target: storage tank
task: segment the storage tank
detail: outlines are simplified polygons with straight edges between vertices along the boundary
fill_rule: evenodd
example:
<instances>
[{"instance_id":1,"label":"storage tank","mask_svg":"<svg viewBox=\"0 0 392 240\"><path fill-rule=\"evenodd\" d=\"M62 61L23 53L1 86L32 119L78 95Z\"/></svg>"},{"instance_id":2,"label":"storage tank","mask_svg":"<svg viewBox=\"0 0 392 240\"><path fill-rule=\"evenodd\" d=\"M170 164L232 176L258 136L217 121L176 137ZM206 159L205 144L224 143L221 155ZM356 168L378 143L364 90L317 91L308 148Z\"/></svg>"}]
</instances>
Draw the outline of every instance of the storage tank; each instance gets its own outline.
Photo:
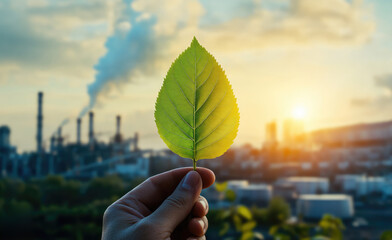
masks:
<instances>
[{"instance_id":1,"label":"storage tank","mask_svg":"<svg viewBox=\"0 0 392 240\"><path fill-rule=\"evenodd\" d=\"M329 190L329 181L327 178L313 177L288 177L290 178L285 178L278 180L277 184L290 184L294 186L295 187L298 194L310 194L323 193L327 193Z\"/></svg>"},{"instance_id":2,"label":"storage tank","mask_svg":"<svg viewBox=\"0 0 392 240\"><path fill-rule=\"evenodd\" d=\"M264 184L251 184L251 185L240 187L237 190L238 198L239 202L243 203L244 204L251 205L266 206L269 202L272 196L272 188L270 185Z\"/></svg>"},{"instance_id":3,"label":"storage tank","mask_svg":"<svg viewBox=\"0 0 392 240\"><path fill-rule=\"evenodd\" d=\"M339 218L346 219L353 217L354 213L353 201L351 196L347 195L339 194L319 194L315 195L311 194L306 194L304 195L300 195L297 201L297 215L302 217L306 219L320 219L326 214L330 214L334 216Z\"/></svg>"},{"instance_id":4,"label":"storage tank","mask_svg":"<svg viewBox=\"0 0 392 240\"><path fill-rule=\"evenodd\" d=\"M247 180L231 180L226 183L229 185L227 185L229 189L230 189L236 192L239 188L248 186L249 184Z\"/></svg>"},{"instance_id":5,"label":"storage tank","mask_svg":"<svg viewBox=\"0 0 392 240\"><path fill-rule=\"evenodd\" d=\"M335 181L336 184L340 186L342 191L347 193L348 192L356 192L357 190L357 182L364 178L364 176L362 175L356 175L347 174L343 175L340 175L336 176Z\"/></svg>"},{"instance_id":6,"label":"storage tank","mask_svg":"<svg viewBox=\"0 0 392 240\"><path fill-rule=\"evenodd\" d=\"M386 185L386 182L384 178L382 177L364 177L357 181L357 189L356 194L360 196L366 195L378 192L382 193Z\"/></svg>"}]
</instances>

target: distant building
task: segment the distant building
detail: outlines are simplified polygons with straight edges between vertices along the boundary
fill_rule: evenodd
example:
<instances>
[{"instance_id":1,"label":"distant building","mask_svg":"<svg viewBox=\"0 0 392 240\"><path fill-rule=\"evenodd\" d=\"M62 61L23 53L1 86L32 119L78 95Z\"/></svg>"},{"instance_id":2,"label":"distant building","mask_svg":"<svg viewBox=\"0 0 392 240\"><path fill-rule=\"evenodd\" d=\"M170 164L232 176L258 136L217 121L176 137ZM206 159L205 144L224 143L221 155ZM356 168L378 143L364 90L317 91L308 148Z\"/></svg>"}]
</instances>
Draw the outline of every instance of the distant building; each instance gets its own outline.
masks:
<instances>
[{"instance_id":1,"label":"distant building","mask_svg":"<svg viewBox=\"0 0 392 240\"><path fill-rule=\"evenodd\" d=\"M329 181L327 178L313 177L289 177L287 178L279 179L277 183L278 184L285 184L294 186L298 194L314 194L327 193L329 190Z\"/></svg>"},{"instance_id":2,"label":"distant building","mask_svg":"<svg viewBox=\"0 0 392 240\"><path fill-rule=\"evenodd\" d=\"M247 187L249 184L250 183L246 180L231 180L227 182L228 186L228 190L229 189L236 191L241 188Z\"/></svg>"},{"instance_id":3,"label":"distant building","mask_svg":"<svg viewBox=\"0 0 392 240\"><path fill-rule=\"evenodd\" d=\"M374 193L385 193L388 183L385 178L381 177L369 177L365 175L338 175L335 180L335 184L336 184L340 187L342 192L355 194L358 196L362 196Z\"/></svg>"},{"instance_id":4,"label":"distant building","mask_svg":"<svg viewBox=\"0 0 392 240\"><path fill-rule=\"evenodd\" d=\"M10 134L11 132L9 127L7 126L0 126L0 148L8 148L10 145Z\"/></svg>"},{"instance_id":5,"label":"distant building","mask_svg":"<svg viewBox=\"0 0 392 240\"><path fill-rule=\"evenodd\" d=\"M299 119L289 118L284 121L283 128L283 140L285 144L290 145L297 143L300 136L304 134L304 124L303 120Z\"/></svg>"},{"instance_id":6,"label":"distant building","mask_svg":"<svg viewBox=\"0 0 392 240\"><path fill-rule=\"evenodd\" d=\"M277 126L276 121L272 121L272 122L267 123L265 129L266 133L264 145L265 148L271 148L276 147L277 143Z\"/></svg>"},{"instance_id":7,"label":"distant building","mask_svg":"<svg viewBox=\"0 0 392 240\"><path fill-rule=\"evenodd\" d=\"M288 202L290 202L298 197L297 190L295 186L293 184L289 183L283 183L285 182L278 183L278 182L274 184L273 189L273 195L277 197L280 197L284 199Z\"/></svg>"},{"instance_id":8,"label":"distant building","mask_svg":"<svg viewBox=\"0 0 392 240\"><path fill-rule=\"evenodd\" d=\"M300 195L297 201L297 215L302 217L306 219L320 219L326 214L330 214L334 216L339 218L346 219L350 218L354 216L354 209L352 197L347 195L327 194L323 194L319 195Z\"/></svg>"},{"instance_id":9,"label":"distant building","mask_svg":"<svg viewBox=\"0 0 392 240\"><path fill-rule=\"evenodd\" d=\"M264 206L268 205L269 202L272 197L272 186L265 184L252 184L250 185L241 187L237 189L237 197L239 202L246 205L251 205Z\"/></svg>"},{"instance_id":10,"label":"distant building","mask_svg":"<svg viewBox=\"0 0 392 240\"><path fill-rule=\"evenodd\" d=\"M7 126L0 126L0 176L7 176L8 173L12 173L12 175L16 176L18 165L17 167L18 161L17 151L16 147L12 146L10 141L11 131L9 127Z\"/></svg>"},{"instance_id":11,"label":"distant building","mask_svg":"<svg viewBox=\"0 0 392 240\"><path fill-rule=\"evenodd\" d=\"M141 177L145 178L149 176L149 159L141 157L137 157L134 162L125 164L117 164L113 167L115 168L108 173L122 175L128 177L130 176L135 177Z\"/></svg>"},{"instance_id":12,"label":"distant building","mask_svg":"<svg viewBox=\"0 0 392 240\"><path fill-rule=\"evenodd\" d=\"M346 146L352 146L357 147L375 145L382 145L387 144L392 142L392 121L385 122L374 123L364 124L357 124L339 127L322 129L311 132L310 134L313 142L315 142L323 146L335 147Z\"/></svg>"}]
</instances>

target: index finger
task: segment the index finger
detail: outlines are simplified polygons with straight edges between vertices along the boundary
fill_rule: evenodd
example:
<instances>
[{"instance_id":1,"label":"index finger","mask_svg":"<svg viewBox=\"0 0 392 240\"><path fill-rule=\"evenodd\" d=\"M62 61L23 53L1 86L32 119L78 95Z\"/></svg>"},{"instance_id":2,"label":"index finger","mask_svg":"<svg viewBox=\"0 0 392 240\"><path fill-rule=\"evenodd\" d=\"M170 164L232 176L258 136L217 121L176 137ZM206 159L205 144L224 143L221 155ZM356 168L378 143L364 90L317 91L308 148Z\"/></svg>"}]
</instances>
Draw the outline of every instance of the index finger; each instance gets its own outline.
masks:
<instances>
[{"instance_id":1,"label":"index finger","mask_svg":"<svg viewBox=\"0 0 392 240\"><path fill-rule=\"evenodd\" d=\"M147 207L151 211L153 211L172 193L183 178L188 172L193 170L193 168L188 167L186 168L180 168L176 169L156 175L151 177L135 188L122 197L124 200L128 198L134 199L138 201ZM215 176L213 172L206 168L199 167L196 170L202 178L203 188L207 188L213 184L215 180Z\"/></svg>"}]
</instances>

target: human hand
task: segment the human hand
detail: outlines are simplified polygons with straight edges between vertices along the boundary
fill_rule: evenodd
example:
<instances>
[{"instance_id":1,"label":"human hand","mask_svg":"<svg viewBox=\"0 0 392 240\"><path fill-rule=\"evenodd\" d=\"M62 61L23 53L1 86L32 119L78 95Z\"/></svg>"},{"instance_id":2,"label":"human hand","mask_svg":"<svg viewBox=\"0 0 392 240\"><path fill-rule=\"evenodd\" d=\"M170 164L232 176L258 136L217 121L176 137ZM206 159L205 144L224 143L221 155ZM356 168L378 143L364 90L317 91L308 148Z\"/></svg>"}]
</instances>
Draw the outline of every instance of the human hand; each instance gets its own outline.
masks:
<instances>
[{"instance_id":1,"label":"human hand","mask_svg":"<svg viewBox=\"0 0 392 240\"><path fill-rule=\"evenodd\" d=\"M105 212L103 219L103 225L102 240L159 240L196 239L200 240L205 239L204 235L208 227L208 222L206 216L208 209L208 204L205 198L200 196L201 189L211 186L215 180L215 175L211 170L204 168L199 168L195 171L190 168L179 168L151 177L109 206Z\"/></svg>"}]
</instances>

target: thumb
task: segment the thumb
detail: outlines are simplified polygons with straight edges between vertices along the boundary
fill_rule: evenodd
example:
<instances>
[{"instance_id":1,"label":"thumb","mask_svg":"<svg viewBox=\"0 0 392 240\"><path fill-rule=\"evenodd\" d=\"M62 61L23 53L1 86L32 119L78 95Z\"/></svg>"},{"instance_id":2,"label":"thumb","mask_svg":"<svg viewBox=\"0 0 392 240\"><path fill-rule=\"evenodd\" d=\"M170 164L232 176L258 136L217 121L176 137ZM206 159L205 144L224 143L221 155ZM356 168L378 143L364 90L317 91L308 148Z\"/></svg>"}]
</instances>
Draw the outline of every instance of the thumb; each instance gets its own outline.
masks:
<instances>
[{"instance_id":1,"label":"thumb","mask_svg":"<svg viewBox=\"0 0 392 240\"><path fill-rule=\"evenodd\" d=\"M202 181L200 176L198 172L194 171L189 171L179 184L173 193L164 201L156 211L149 216L150 220L162 226L163 225L167 230L172 232L181 222L185 220L190 213L200 194L202 187Z\"/></svg>"}]
</instances>

